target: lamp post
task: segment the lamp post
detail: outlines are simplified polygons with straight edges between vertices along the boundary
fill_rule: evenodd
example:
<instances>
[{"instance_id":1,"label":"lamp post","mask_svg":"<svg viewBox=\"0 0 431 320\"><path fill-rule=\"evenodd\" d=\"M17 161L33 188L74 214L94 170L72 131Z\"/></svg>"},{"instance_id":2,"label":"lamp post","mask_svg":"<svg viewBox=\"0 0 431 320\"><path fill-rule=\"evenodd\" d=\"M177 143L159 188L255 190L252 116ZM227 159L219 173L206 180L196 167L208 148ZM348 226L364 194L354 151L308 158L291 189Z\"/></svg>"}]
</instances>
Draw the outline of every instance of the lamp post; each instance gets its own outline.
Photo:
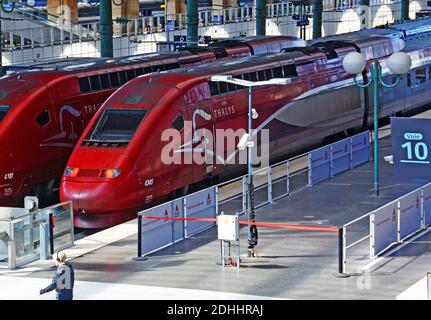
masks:
<instances>
[{"instance_id":1,"label":"lamp post","mask_svg":"<svg viewBox=\"0 0 431 320\"><path fill-rule=\"evenodd\" d=\"M252 157L253 137L252 120L258 118L258 114L253 107L253 87L272 85L286 85L291 83L291 79L287 78L276 78L265 81L259 81L255 82L234 78L230 75L216 75L211 77L211 80L217 82L224 82L239 85L248 88L248 133L241 138L241 141L247 141L245 145L241 146L241 142L238 146L242 151L246 146L248 149L248 170L247 207L248 221L251 223L255 223L254 200L253 169L252 168ZM257 245L258 239L257 226L250 224L248 231L248 257L255 257L255 246Z\"/></svg>"},{"instance_id":2,"label":"lamp post","mask_svg":"<svg viewBox=\"0 0 431 320\"><path fill-rule=\"evenodd\" d=\"M382 68L380 64L377 60L373 61L370 67L371 77L368 83L359 83L355 76L365 70L366 64L366 60L359 52L351 52L343 59L343 67L346 72L354 75L354 81L357 86L361 88L367 88L373 84L373 91L374 109L373 113L374 121L374 188L376 196L379 196L379 169L378 146L378 90L380 85L387 88L395 87L400 81L400 75L409 72L411 65L411 58L405 52L398 52L391 55L387 61L387 66L391 72L397 75L396 80L391 84L387 84L383 81Z\"/></svg>"}]
</instances>

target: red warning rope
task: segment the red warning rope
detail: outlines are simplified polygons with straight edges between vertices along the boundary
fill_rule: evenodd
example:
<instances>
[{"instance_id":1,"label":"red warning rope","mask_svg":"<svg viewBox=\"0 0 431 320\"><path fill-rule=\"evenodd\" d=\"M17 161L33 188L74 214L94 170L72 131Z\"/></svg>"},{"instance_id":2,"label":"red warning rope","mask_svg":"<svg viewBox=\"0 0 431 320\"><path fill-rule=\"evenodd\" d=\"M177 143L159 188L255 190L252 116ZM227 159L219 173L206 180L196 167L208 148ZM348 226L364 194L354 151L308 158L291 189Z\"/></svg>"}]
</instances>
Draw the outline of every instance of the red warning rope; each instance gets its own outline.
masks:
<instances>
[{"instance_id":1,"label":"red warning rope","mask_svg":"<svg viewBox=\"0 0 431 320\"><path fill-rule=\"evenodd\" d=\"M263 222L259 222L239 221L239 224L246 225L254 225L262 227L276 228L281 229L299 230L306 231L312 231L333 232L339 232L339 228L335 227L303 226L297 225L279 224ZM144 218L148 219L163 220L168 221L166 220L181 221L193 221L212 222L216 222L216 218L181 218L150 216L141 216Z\"/></svg>"}]
</instances>

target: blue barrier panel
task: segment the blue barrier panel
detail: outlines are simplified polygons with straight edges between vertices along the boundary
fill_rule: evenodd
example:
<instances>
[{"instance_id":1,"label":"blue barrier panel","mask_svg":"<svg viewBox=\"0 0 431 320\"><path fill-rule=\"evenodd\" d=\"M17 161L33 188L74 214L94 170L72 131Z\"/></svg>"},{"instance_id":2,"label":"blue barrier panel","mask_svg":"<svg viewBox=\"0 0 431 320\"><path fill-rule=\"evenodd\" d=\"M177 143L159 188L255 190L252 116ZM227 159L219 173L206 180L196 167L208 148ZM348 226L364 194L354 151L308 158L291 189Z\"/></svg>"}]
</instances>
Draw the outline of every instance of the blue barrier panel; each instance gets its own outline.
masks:
<instances>
[{"instance_id":1,"label":"blue barrier panel","mask_svg":"<svg viewBox=\"0 0 431 320\"><path fill-rule=\"evenodd\" d=\"M176 242L181 240L184 239L184 221L173 221L173 242ZM171 211L174 218L184 218L183 199L179 199L171 201L172 205L172 211Z\"/></svg>"},{"instance_id":2,"label":"blue barrier panel","mask_svg":"<svg viewBox=\"0 0 431 320\"><path fill-rule=\"evenodd\" d=\"M147 219L143 218L142 220L141 233L141 254L144 255L166 246L173 244L172 237L172 221L166 220ZM171 213L172 205L170 201L168 203L149 209L144 212L144 215L150 216L165 217L172 217L172 211Z\"/></svg>"},{"instance_id":3,"label":"blue barrier panel","mask_svg":"<svg viewBox=\"0 0 431 320\"><path fill-rule=\"evenodd\" d=\"M332 168L331 176L334 176L340 173L350 169L351 161L350 156L351 158L350 139L348 138L331 144L331 148Z\"/></svg>"},{"instance_id":4,"label":"blue barrier panel","mask_svg":"<svg viewBox=\"0 0 431 320\"><path fill-rule=\"evenodd\" d=\"M427 225L431 224L431 184L427 184L422 188L423 192L423 208L424 220L424 224Z\"/></svg>"},{"instance_id":5,"label":"blue barrier panel","mask_svg":"<svg viewBox=\"0 0 431 320\"><path fill-rule=\"evenodd\" d=\"M420 229L421 229L421 190L419 189L408 194L399 199L400 225L400 240L404 239Z\"/></svg>"},{"instance_id":6,"label":"blue barrier panel","mask_svg":"<svg viewBox=\"0 0 431 320\"><path fill-rule=\"evenodd\" d=\"M367 162L369 161L369 146L370 148L369 141L369 131L366 131L351 137L352 160L352 168Z\"/></svg>"},{"instance_id":7,"label":"blue barrier panel","mask_svg":"<svg viewBox=\"0 0 431 320\"><path fill-rule=\"evenodd\" d=\"M186 218L191 218L195 217L200 218L216 218L216 187L212 187L190 195L185 197L186 214ZM190 221L186 221L186 232L185 237L188 238L215 225L215 222Z\"/></svg>"},{"instance_id":8,"label":"blue barrier panel","mask_svg":"<svg viewBox=\"0 0 431 320\"><path fill-rule=\"evenodd\" d=\"M330 146L325 146L318 149L314 150L309 153L309 163L310 171L309 173L310 177L309 181L311 185L313 185L319 182L330 178L330 172L331 168L330 159Z\"/></svg>"},{"instance_id":9,"label":"blue barrier panel","mask_svg":"<svg viewBox=\"0 0 431 320\"><path fill-rule=\"evenodd\" d=\"M374 211L374 221L373 225L374 229L373 236L373 256L377 256L385 250L390 246L398 241L398 221L397 217L398 205L398 201L394 201Z\"/></svg>"}]
</instances>

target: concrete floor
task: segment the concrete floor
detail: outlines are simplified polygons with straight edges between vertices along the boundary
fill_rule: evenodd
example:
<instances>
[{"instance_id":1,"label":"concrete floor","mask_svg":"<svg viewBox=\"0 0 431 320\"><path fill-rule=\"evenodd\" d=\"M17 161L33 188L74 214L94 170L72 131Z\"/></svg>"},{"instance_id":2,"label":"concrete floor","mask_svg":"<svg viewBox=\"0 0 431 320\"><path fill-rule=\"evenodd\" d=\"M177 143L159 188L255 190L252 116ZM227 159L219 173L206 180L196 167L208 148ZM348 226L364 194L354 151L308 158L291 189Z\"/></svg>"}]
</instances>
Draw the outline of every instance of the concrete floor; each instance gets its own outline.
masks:
<instances>
[{"instance_id":1,"label":"concrete floor","mask_svg":"<svg viewBox=\"0 0 431 320\"><path fill-rule=\"evenodd\" d=\"M260 257L252 259L243 256L241 268L223 268L216 264L220 259L220 247L215 228L150 256L146 261L133 261L137 251L137 235L129 237L73 260L77 280L105 283L138 285L168 288L189 289L293 299L393 299L424 276L430 270L431 244L431 234L426 234L383 261L373 272L342 279L333 276L338 270L338 234L330 233L260 228L258 249ZM428 182L423 180L399 181L393 177L391 165L381 160L381 196L376 197L372 188L373 174L373 162L368 163L315 186L281 199L270 205L260 208L256 213L256 221L309 225L321 225L340 226ZM27 274L33 278L51 278L54 269L47 269ZM381 159L390 153L390 137L381 140ZM241 228L241 246L242 254L246 253L247 228ZM354 273L359 261L363 267L368 261L360 255L355 257ZM364 232L365 225L360 225L354 232Z\"/></svg>"}]
</instances>

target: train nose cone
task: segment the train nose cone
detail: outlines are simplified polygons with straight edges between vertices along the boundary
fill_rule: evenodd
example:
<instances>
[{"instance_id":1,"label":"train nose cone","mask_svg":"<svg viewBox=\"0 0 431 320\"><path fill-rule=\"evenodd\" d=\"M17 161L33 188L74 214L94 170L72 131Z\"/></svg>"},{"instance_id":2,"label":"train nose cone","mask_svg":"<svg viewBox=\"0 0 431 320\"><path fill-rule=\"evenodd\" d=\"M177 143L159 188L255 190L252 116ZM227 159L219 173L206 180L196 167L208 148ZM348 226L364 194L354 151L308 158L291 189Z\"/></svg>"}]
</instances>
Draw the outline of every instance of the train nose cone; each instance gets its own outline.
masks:
<instances>
[{"instance_id":1,"label":"train nose cone","mask_svg":"<svg viewBox=\"0 0 431 320\"><path fill-rule=\"evenodd\" d=\"M110 201L114 200L115 191L115 187L108 182L96 183L92 183L69 181L63 181L61 187L61 201L67 201L72 200L73 202L74 212L78 212L82 213L87 212L97 213L105 208L110 207Z\"/></svg>"}]
</instances>

